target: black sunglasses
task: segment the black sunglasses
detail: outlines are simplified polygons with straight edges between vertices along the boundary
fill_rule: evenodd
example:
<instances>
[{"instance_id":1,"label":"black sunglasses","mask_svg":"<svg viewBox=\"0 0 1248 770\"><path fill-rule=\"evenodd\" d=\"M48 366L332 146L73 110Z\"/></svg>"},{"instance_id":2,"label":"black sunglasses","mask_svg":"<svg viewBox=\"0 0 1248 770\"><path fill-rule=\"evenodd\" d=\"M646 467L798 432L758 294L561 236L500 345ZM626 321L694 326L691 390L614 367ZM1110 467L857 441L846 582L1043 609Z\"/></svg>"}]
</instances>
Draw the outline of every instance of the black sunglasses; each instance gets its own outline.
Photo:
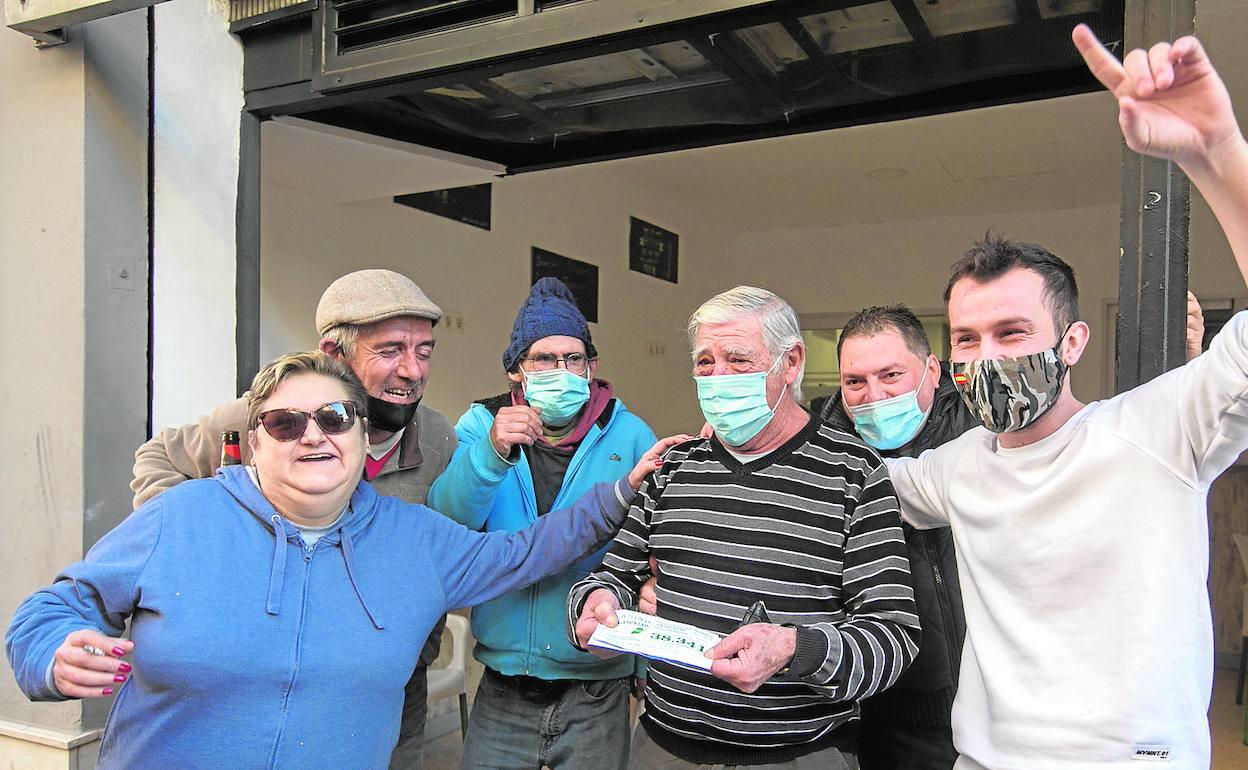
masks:
<instances>
[{"instance_id":1,"label":"black sunglasses","mask_svg":"<svg viewBox=\"0 0 1248 770\"><path fill-rule=\"evenodd\" d=\"M356 424L356 406L350 401L335 401L323 405L310 413L292 408L268 410L259 414L258 422L273 439L283 442L295 441L304 435L309 419L313 419L324 434L335 435L345 433Z\"/></svg>"}]
</instances>

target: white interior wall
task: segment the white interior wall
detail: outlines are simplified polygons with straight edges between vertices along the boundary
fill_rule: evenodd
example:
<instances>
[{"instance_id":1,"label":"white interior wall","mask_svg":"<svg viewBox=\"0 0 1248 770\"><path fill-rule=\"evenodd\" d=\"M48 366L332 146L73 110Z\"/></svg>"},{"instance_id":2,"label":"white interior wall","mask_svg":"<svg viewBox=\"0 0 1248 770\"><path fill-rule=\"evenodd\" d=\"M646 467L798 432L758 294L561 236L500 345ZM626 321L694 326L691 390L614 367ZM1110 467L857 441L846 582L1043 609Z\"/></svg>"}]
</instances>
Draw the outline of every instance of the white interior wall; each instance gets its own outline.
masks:
<instances>
[{"instance_id":1,"label":"white interior wall","mask_svg":"<svg viewBox=\"0 0 1248 770\"><path fill-rule=\"evenodd\" d=\"M445 311L463 315L463 330L439 327L437 352L425 402L456 419L474 399L502 392L506 386L501 360L516 312L530 287L530 249L533 245L599 266L599 320L590 330L602 358L598 374L612 381L616 394L660 433L694 430L701 425L689 373L684 327L689 311L705 297L732 284L714 278L726 246L720 231L701 222L696 207L677 205L615 179L600 168L548 172L503 179L495 184L492 230L486 231L382 200L342 204L269 184L262 190L262 359L316 344L313 323L316 301L326 285L341 274L366 267L386 267L410 275ZM627 241L630 214L638 216L681 234L680 283L675 285L628 270ZM665 356L646 358L646 342L661 342Z\"/></svg>"},{"instance_id":2,"label":"white interior wall","mask_svg":"<svg viewBox=\"0 0 1248 770\"><path fill-rule=\"evenodd\" d=\"M286 187L295 177L269 173L263 198L262 357L314 344L310 324L316 299L330 280L351 269L384 265L412 275L443 308L466 318L464 330L443 329L428 403L454 416L472 399L502 390L499 356L529 278L529 247L535 245L600 266L601 322L592 328L604 357L602 372L658 432L684 431L701 422L689 378L683 322L701 300L738 283L762 284L788 299L802 315L851 312L871 304L905 302L919 312L943 312L942 296L950 264L987 230L1042 244L1074 265L1080 283L1082 314L1093 329L1092 342L1073 376L1076 393L1086 399L1104 398L1113 391L1112 334L1107 310L1117 295L1119 243L1119 141L1113 130L1112 100L1080 97L779 139L509 177L494 184L494 228L489 232L394 204L387 199L341 204L316 194L305 180L298 191ZM1198 195L1192 197L1191 285L1200 297L1248 297L1220 231ZM674 286L627 270L627 218L631 213L681 234L680 285ZM1030 145L1001 144L1021 125L1049 124L1062 122L1068 136L1083 136L1077 152L1063 144L1051 169L1041 172L1018 166ZM907 162L912 174L890 194L862 176L868 165L900 160L940 134L939 161ZM968 165L956 147L986 143L1001 150L986 179L950 181L954 169ZM650 340L666 345L663 359L645 356ZM775 218L761 216L779 195L785 202ZM786 169L787 180L763 173L763 163ZM412 191L430 188L418 171L411 179ZM861 212L856 189L877 202ZM333 156L334 144L321 144L316 151ZM985 212L994 198L1002 211Z\"/></svg>"},{"instance_id":3,"label":"white interior wall","mask_svg":"<svg viewBox=\"0 0 1248 770\"><path fill-rule=\"evenodd\" d=\"M1079 285L1081 313L1093 332L1084 360L1072 370L1075 393L1086 401L1113 395L1112 308L1118 293L1119 245L1119 205L1103 205L969 216L946 217L827 228L806 228L738 234L730 238L722 273L729 283L758 283L785 297L801 315L851 313L865 306L901 302L921 313L944 311L943 294L951 264L987 230L1015 239L1041 244L1073 265ZM1246 297L1248 293L1223 234L1203 199L1193 194L1189 284L1198 297L1208 300Z\"/></svg>"},{"instance_id":4,"label":"white interior wall","mask_svg":"<svg viewBox=\"0 0 1248 770\"><path fill-rule=\"evenodd\" d=\"M942 311L941 295L951 262L988 228L1044 244L1076 265L1084 297L1084 312L1096 332L1085 364L1075 369L1077 391L1092 399L1105 393L1104 301L1117 294L1117 208L1113 206L917 220L881 224L732 233L713 223L724 201L696 199L664 200L615 178L610 164L505 178L494 185L494 229L485 231L382 200L343 205L274 184L263 188L262 359L316 343L311 322L320 291L339 274L365 267L389 267L412 276L445 310L465 317L463 330L442 329L426 403L455 417L474 399L503 390L499 357L529 282L529 247L534 245L600 265L600 321L591 328L603 357L601 373L615 384L618 394L660 433L693 430L701 422L691 383L683 327L688 315L703 299L739 283L762 284L789 300L800 314L852 312L866 305L901 301L920 311ZM627 226L630 213L681 233L680 283L676 286L627 270ZM645 356L647 341L664 343L664 358ZM811 200L812 211L825 203Z\"/></svg>"},{"instance_id":5,"label":"white interior wall","mask_svg":"<svg viewBox=\"0 0 1248 770\"><path fill-rule=\"evenodd\" d=\"M1083 362L1073 370L1075 392L1089 399L1104 396L1104 301L1117 295L1118 247L1118 209L1115 205L1082 208L930 219L830 228L814 228L746 234L734 239L731 252L735 280L746 282L762 280L767 287L786 297L800 314L851 313L865 306L903 302L919 312L943 312L943 294L951 264L988 228L1012 238L1039 243L1073 264L1080 287L1082 313L1093 328L1093 337ZM784 265L783 270L760 269L760 265Z\"/></svg>"},{"instance_id":6,"label":"white interior wall","mask_svg":"<svg viewBox=\"0 0 1248 770\"><path fill-rule=\"evenodd\" d=\"M1079 286L1081 313L1093 331L1085 357L1071 375L1076 394L1085 400L1107 397L1114 391L1111 339L1115 331L1109 316L1118 294L1119 244L1119 208L1118 204L914 220L825 228L807 228L740 234L730 238L726 264L731 266L730 282L758 282L785 297L800 314L851 313L865 306L903 302L919 312L944 312L943 295L951 264L978 238L989 230L1011 238L1041 244L1073 266ZM1193 292L1206 301L1248 297L1248 291L1220 228L1205 202L1194 191L1192 205L1189 284Z\"/></svg>"},{"instance_id":7,"label":"white interior wall","mask_svg":"<svg viewBox=\"0 0 1248 770\"><path fill-rule=\"evenodd\" d=\"M656 207L651 198L612 179L605 168L597 174L580 169L573 187L554 174L512 177L495 184L495 228L489 232L383 201L342 205L284 188L266 186L263 197L262 358L315 344L311 321L320 291L339 274L364 267L388 267L412 276L445 310L465 317L463 331L442 329L426 403L456 417L472 399L503 390L500 355L529 282L529 246L535 245L600 266L600 321L591 328L604 359L600 372L614 383L618 394L660 433L692 430L700 420L691 384L683 326L688 314L704 299L739 282L763 285L789 300L800 314L852 312L866 305L901 301L920 311L940 311L950 263L988 228L1044 244L1073 263L1081 283L1084 313L1095 330L1085 363L1075 370L1076 391L1092 399L1106 394L1104 306L1117 293L1117 207L1101 207L730 235L707 225L699 213L715 201L688 201ZM681 233L680 284L675 286L627 270L627 218L632 213ZM647 358L645 342L663 342L665 357Z\"/></svg>"}]
</instances>

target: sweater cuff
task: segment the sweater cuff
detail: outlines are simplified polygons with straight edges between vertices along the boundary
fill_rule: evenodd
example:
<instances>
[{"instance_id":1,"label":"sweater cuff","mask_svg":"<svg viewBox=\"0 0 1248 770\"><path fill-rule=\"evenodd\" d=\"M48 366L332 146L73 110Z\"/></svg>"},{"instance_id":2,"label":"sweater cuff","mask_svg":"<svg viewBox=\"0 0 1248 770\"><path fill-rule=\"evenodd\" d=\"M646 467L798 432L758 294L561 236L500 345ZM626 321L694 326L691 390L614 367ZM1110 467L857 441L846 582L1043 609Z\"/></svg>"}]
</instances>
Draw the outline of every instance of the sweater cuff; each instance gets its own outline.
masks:
<instances>
[{"instance_id":1,"label":"sweater cuff","mask_svg":"<svg viewBox=\"0 0 1248 770\"><path fill-rule=\"evenodd\" d=\"M509 453L506 457L499 453L487 435L486 440L494 451L495 456L502 462L509 466L513 466L518 463L521 451L519 445L513 445L510 449Z\"/></svg>"},{"instance_id":2,"label":"sweater cuff","mask_svg":"<svg viewBox=\"0 0 1248 770\"><path fill-rule=\"evenodd\" d=\"M519 456L518 451L512 453L516 459L512 461L499 455L487 433L472 448L473 465L481 476L489 482L498 482L502 480L507 472L518 462Z\"/></svg>"},{"instance_id":3,"label":"sweater cuff","mask_svg":"<svg viewBox=\"0 0 1248 770\"><path fill-rule=\"evenodd\" d=\"M798 626L796 630L795 652L789 665L788 678L801 679L818 671L826 661L829 650L828 639L824 634L815 629Z\"/></svg>"},{"instance_id":4,"label":"sweater cuff","mask_svg":"<svg viewBox=\"0 0 1248 770\"><path fill-rule=\"evenodd\" d=\"M26 693L30 700L41 702L51 702L71 700L69 696L62 694L56 686L54 675L55 653L61 644L54 641L41 657L46 658L46 663L42 664L43 675L42 681L34 682L28 680L31 691ZM28 676L32 675L40 669L36 667Z\"/></svg>"},{"instance_id":5,"label":"sweater cuff","mask_svg":"<svg viewBox=\"0 0 1248 770\"><path fill-rule=\"evenodd\" d=\"M44 679L45 685L48 692L53 693L59 696L64 697L59 691L55 684L54 672L55 658L47 665Z\"/></svg>"},{"instance_id":6,"label":"sweater cuff","mask_svg":"<svg viewBox=\"0 0 1248 770\"><path fill-rule=\"evenodd\" d=\"M581 646L577 637L575 628L590 593L602 586L596 585L576 584L570 591L568 601L568 607L567 624L565 628L566 636L571 645L578 650L585 651L585 648Z\"/></svg>"},{"instance_id":7,"label":"sweater cuff","mask_svg":"<svg viewBox=\"0 0 1248 770\"><path fill-rule=\"evenodd\" d=\"M617 482L615 486L615 494L617 500L626 511L630 507L638 492L633 489L626 475Z\"/></svg>"},{"instance_id":8,"label":"sweater cuff","mask_svg":"<svg viewBox=\"0 0 1248 770\"><path fill-rule=\"evenodd\" d=\"M580 645L575 632L575 627L578 620L590 595L596 590L604 589L614 594L622 609L630 609L629 605L620 595L620 591L613 586L602 583L592 582L588 583L582 582L573 586L569 593L566 633L568 640L573 647L584 652L585 648Z\"/></svg>"}]
</instances>

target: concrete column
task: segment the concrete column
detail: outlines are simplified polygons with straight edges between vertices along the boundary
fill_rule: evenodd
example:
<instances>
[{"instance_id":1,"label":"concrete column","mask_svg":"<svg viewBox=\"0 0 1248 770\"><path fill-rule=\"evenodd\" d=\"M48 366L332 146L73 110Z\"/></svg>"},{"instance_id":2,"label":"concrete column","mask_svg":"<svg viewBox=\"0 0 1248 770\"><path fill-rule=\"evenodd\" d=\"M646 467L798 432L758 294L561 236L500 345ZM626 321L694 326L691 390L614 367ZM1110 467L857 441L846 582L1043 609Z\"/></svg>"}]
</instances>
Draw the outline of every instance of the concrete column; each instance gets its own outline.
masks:
<instances>
[{"instance_id":1,"label":"concrete column","mask_svg":"<svg viewBox=\"0 0 1248 770\"><path fill-rule=\"evenodd\" d=\"M0 619L6 628L18 603L83 553L129 512L128 481L133 447L146 436L148 400L147 353L148 45L146 12L138 11L73 28L69 45L39 51L23 35L0 29L0 175L6 181L0 188L0 326L6 330L7 364L0 382L3 428L11 446L0 468L0 503L6 536L0 539L0 563L6 564L6 579L0 587ZM92 768L109 702L103 701L31 704L17 690L6 662L0 675L0 765L27 768Z\"/></svg>"}]
</instances>

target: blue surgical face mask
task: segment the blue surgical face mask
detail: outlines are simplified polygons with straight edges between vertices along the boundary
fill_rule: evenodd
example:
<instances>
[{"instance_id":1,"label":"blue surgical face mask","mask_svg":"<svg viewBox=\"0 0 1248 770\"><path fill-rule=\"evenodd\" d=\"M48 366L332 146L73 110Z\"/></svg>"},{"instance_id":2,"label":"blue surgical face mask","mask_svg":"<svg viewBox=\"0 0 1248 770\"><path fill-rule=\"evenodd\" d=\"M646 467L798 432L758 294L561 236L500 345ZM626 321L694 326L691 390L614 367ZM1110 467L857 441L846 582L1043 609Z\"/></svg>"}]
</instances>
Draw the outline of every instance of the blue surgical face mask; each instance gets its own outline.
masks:
<instances>
[{"instance_id":1,"label":"blue surgical face mask","mask_svg":"<svg viewBox=\"0 0 1248 770\"><path fill-rule=\"evenodd\" d=\"M928 414L919 407L918 392L923 386L928 368L925 364L924 374L915 390L882 400L847 407L859 436L868 444L877 449L886 451L899 448L913 440L926 420Z\"/></svg>"},{"instance_id":2,"label":"blue surgical face mask","mask_svg":"<svg viewBox=\"0 0 1248 770\"><path fill-rule=\"evenodd\" d=\"M530 405L540 410L540 418L545 425L556 427L567 425L589 400L589 382L587 377L575 375L561 368L538 372L531 372L521 369L524 380L524 395Z\"/></svg>"},{"instance_id":3,"label":"blue surgical face mask","mask_svg":"<svg viewBox=\"0 0 1248 770\"><path fill-rule=\"evenodd\" d=\"M743 445L756 436L772 419L776 409L768 404L766 392L766 379L779 365L784 358L779 358L768 371L740 374L702 376L694 377L701 409L705 418L717 435L725 444L735 447Z\"/></svg>"}]
</instances>

